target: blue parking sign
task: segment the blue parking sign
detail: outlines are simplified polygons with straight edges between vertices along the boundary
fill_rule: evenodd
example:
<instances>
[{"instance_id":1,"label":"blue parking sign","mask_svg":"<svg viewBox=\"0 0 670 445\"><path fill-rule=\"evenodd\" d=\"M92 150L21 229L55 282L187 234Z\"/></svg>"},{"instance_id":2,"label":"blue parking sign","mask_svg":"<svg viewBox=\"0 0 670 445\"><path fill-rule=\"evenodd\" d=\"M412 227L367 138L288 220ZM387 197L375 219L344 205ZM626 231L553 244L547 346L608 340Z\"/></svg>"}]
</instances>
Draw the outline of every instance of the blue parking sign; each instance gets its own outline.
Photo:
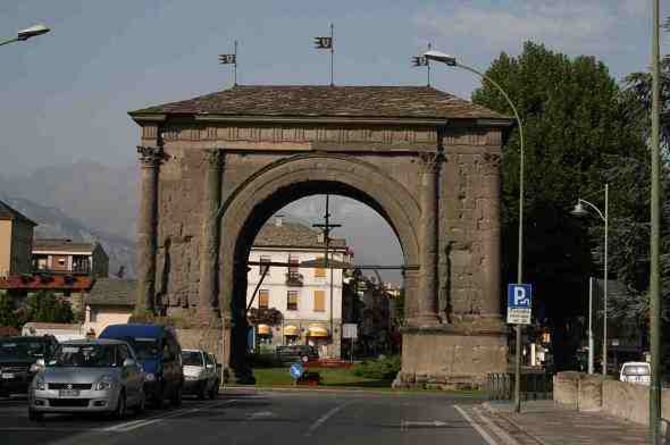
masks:
<instances>
[{"instance_id":1,"label":"blue parking sign","mask_svg":"<svg viewBox=\"0 0 670 445\"><path fill-rule=\"evenodd\" d=\"M532 284L508 284L507 307L507 323L514 324L531 324L532 297Z\"/></svg>"}]
</instances>

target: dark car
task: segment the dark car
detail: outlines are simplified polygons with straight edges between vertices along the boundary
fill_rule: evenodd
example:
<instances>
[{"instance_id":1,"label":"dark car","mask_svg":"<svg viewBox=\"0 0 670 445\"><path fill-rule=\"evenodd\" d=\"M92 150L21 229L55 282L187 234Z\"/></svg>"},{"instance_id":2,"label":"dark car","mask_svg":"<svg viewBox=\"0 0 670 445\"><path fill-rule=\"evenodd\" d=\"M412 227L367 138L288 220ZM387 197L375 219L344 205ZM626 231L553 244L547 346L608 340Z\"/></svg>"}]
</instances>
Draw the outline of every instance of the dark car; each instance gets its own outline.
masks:
<instances>
[{"instance_id":1,"label":"dark car","mask_svg":"<svg viewBox=\"0 0 670 445\"><path fill-rule=\"evenodd\" d=\"M285 346L277 346L276 351L277 360L284 364L298 361L305 362L319 359L318 351L314 347L307 345L287 345Z\"/></svg>"},{"instance_id":2,"label":"dark car","mask_svg":"<svg viewBox=\"0 0 670 445\"><path fill-rule=\"evenodd\" d=\"M15 393L27 393L32 379L39 369L36 363L38 359L48 360L58 346L58 341L52 336L15 336L11 337L0 337L0 395L5 396Z\"/></svg>"},{"instance_id":3,"label":"dark car","mask_svg":"<svg viewBox=\"0 0 670 445\"><path fill-rule=\"evenodd\" d=\"M145 374L144 391L147 398L156 406L160 408L164 406L165 399L169 398L173 406L181 405L184 382L181 349L173 330L165 326L157 325L131 324L108 325L100 334L99 338L117 339L126 341L132 346Z\"/></svg>"}]
</instances>

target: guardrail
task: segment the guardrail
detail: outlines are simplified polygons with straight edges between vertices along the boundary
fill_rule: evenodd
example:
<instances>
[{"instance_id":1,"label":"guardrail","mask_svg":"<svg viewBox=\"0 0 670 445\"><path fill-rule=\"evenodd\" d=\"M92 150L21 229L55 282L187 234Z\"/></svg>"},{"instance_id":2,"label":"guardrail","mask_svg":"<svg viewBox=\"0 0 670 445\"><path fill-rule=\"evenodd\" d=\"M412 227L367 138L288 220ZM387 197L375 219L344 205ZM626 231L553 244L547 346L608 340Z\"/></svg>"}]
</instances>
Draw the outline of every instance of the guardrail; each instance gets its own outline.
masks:
<instances>
[{"instance_id":1,"label":"guardrail","mask_svg":"<svg viewBox=\"0 0 670 445\"><path fill-rule=\"evenodd\" d=\"M521 377L521 396L522 400L528 400L551 399L553 391L552 375L543 371L523 371ZM512 400L513 396L514 382L514 374L509 371L504 373L490 373L487 375L486 388L486 392L489 400Z\"/></svg>"}]
</instances>

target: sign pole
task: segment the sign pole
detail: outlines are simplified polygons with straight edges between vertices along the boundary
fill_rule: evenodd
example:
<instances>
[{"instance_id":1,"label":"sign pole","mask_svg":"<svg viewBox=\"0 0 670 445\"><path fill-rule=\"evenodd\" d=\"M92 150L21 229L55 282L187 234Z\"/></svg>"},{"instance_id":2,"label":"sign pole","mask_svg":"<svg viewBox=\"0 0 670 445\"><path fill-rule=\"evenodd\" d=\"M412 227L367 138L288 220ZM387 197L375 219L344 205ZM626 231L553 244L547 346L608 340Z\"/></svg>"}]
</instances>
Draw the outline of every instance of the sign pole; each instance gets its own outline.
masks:
<instances>
[{"instance_id":1,"label":"sign pole","mask_svg":"<svg viewBox=\"0 0 670 445\"><path fill-rule=\"evenodd\" d=\"M515 324L516 336L515 369L514 404L515 412L520 412L521 378L521 349L522 345L521 338L522 326L531 323L532 301L532 286L528 284L508 284L507 324Z\"/></svg>"}]
</instances>

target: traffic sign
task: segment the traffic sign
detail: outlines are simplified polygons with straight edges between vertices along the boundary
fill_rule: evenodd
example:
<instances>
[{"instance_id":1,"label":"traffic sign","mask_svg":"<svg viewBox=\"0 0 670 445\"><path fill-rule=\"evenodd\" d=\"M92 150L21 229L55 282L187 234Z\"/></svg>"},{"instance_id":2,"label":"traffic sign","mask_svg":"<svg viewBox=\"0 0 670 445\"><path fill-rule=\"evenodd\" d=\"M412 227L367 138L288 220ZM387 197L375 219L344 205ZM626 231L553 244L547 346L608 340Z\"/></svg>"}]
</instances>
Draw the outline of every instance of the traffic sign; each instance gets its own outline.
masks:
<instances>
[{"instance_id":1,"label":"traffic sign","mask_svg":"<svg viewBox=\"0 0 670 445\"><path fill-rule=\"evenodd\" d=\"M357 324L355 323L343 323L342 326L342 338L347 339L357 339Z\"/></svg>"},{"instance_id":2,"label":"traffic sign","mask_svg":"<svg viewBox=\"0 0 670 445\"><path fill-rule=\"evenodd\" d=\"M303 375L304 371L303 365L301 363L295 362L297 363L292 364L289 370L289 373L293 379L297 380Z\"/></svg>"},{"instance_id":3,"label":"traffic sign","mask_svg":"<svg viewBox=\"0 0 670 445\"><path fill-rule=\"evenodd\" d=\"M531 324L532 298L532 284L508 284L507 324Z\"/></svg>"}]
</instances>

